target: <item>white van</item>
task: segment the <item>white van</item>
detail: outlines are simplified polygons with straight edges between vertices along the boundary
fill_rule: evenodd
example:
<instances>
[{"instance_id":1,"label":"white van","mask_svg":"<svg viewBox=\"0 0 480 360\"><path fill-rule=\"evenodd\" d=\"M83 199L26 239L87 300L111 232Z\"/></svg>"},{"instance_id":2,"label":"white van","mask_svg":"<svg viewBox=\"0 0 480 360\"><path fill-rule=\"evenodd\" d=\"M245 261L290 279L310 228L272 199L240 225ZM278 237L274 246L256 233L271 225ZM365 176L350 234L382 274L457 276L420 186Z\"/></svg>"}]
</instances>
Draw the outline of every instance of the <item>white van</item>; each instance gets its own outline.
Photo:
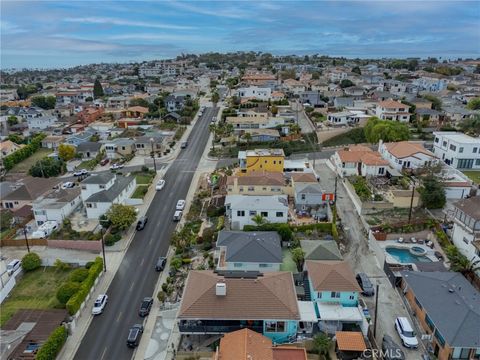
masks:
<instances>
[{"instance_id":1,"label":"white van","mask_svg":"<svg viewBox=\"0 0 480 360\"><path fill-rule=\"evenodd\" d=\"M7 266L7 271L8 275L12 275L15 271L19 269L21 264L21 261L17 259L13 259Z\"/></svg>"},{"instance_id":2,"label":"white van","mask_svg":"<svg viewBox=\"0 0 480 360\"><path fill-rule=\"evenodd\" d=\"M40 238L42 239L48 237L51 233L59 228L58 222L54 221L46 221L46 222L39 226L37 230L32 233L32 238Z\"/></svg>"}]
</instances>

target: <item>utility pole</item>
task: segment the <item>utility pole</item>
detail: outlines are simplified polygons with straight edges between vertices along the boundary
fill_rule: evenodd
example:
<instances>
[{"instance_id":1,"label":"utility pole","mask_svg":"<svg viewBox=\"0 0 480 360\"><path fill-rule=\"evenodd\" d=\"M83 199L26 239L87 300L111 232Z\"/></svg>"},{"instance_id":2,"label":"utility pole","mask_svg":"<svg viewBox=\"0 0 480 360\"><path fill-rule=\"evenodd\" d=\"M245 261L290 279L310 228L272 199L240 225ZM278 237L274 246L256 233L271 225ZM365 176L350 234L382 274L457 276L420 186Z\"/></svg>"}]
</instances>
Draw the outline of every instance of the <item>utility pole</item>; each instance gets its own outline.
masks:
<instances>
[{"instance_id":1,"label":"utility pole","mask_svg":"<svg viewBox=\"0 0 480 360\"><path fill-rule=\"evenodd\" d=\"M151 155L153 159L154 169L156 174L157 169L156 167L155 156L153 142L154 144L154 139L152 138L150 138L151 146L152 152L151 150Z\"/></svg>"},{"instance_id":2,"label":"utility pole","mask_svg":"<svg viewBox=\"0 0 480 360\"><path fill-rule=\"evenodd\" d=\"M336 204L337 196L337 188L338 176L336 176L335 179L335 185L334 196L334 200Z\"/></svg>"},{"instance_id":3,"label":"utility pole","mask_svg":"<svg viewBox=\"0 0 480 360\"><path fill-rule=\"evenodd\" d=\"M414 196L415 190L415 184L413 184L411 197L409 213L408 223L410 224L411 220L413 205Z\"/></svg>"},{"instance_id":4,"label":"utility pole","mask_svg":"<svg viewBox=\"0 0 480 360\"><path fill-rule=\"evenodd\" d=\"M379 289L379 285L377 282L376 286L375 301L375 307L374 324L374 331L373 329L374 338L376 339L377 320L378 308L378 299Z\"/></svg>"},{"instance_id":5,"label":"utility pole","mask_svg":"<svg viewBox=\"0 0 480 360\"><path fill-rule=\"evenodd\" d=\"M104 236L105 232L103 227L102 224L102 220L100 220L101 232L102 251L103 258L103 262L104 272L106 272L107 271L106 266L105 247Z\"/></svg>"},{"instance_id":6,"label":"utility pole","mask_svg":"<svg viewBox=\"0 0 480 360\"><path fill-rule=\"evenodd\" d=\"M23 230L26 243L26 245L28 253L30 253L30 251L27 235L27 231L25 226L24 225Z\"/></svg>"}]
</instances>

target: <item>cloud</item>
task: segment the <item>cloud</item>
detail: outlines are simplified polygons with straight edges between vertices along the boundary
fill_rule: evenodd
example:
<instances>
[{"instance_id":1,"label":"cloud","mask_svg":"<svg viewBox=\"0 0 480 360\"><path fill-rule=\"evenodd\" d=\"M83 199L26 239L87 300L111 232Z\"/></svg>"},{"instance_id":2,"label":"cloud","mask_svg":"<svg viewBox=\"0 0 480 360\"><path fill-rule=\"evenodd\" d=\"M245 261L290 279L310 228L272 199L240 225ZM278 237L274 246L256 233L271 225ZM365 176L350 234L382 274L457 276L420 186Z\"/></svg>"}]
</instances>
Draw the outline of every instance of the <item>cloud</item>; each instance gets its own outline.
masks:
<instances>
[{"instance_id":1,"label":"cloud","mask_svg":"<svg viewBox=\"0 0 480 360\"><path fill-rule=\"evenodd\" d=\"M13 34L23 33L28 31L10 22L2 20L0 20L0 32L2 35Z\"/></svg>"},{"instance_id":2,"label":"cloud","mask_svg":"<svg viewBox=\"0 0 480 360\"><path fill-rule=\"evenodd\" d=\"M245 11L239 8L239 4L242 2L236 2L234 6L228 8L224 8L220 7L225 4L221 2L214 3L215 9L210 9L205 7L198 7L186 2L171 1L168 4L178 9L187 11L193 13L210 16L227 18L238 19L250 18L254 15L252 13Z\"/></svg>"},{"instance_id":3,"label":"cloud","mask_svg":"<svg viewBox=\"0 0 480 360\"><path fill-rule=\"evenodd\" d=\"M206 36L201 35L185 34L168 34L146 33L127 33L123 34L108 36L107 39L112 40L147 40L154 41L161 40L159 41L188 42L208 42L216 40Z\"/></svg>"},{"instance_id":4,"label":"cloud","mask_svg":"<svg viewBox=\"0 0 480 360\"><path fill-rule=\"evenodd\" d=\"M67 22L77 23L114 25L123 26L142 27L155 28L175 30L188 30L195 29L195 27L189 26L178 25L168 24L163 24L159 22L135 21L124 19L113 18L107 17L78 17L76 18L70 17L62 19Z\"/></svg>"}]
</instances>

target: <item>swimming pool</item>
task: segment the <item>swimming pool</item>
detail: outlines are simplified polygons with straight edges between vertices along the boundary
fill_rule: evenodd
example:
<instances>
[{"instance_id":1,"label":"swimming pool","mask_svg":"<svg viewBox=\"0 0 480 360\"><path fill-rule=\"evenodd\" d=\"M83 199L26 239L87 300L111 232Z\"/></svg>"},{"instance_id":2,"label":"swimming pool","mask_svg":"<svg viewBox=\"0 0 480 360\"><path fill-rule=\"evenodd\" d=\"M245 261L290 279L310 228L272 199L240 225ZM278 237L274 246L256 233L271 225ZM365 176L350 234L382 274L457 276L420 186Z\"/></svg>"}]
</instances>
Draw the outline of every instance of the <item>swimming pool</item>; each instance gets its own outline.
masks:
<instances>
[{"instance_id":1,"label":"swimming pool","mask_svg":"<svg viewBox=\"0 0 480 360\"><path fill-rule=\"evenodd\" d=\"M401 263L405 263L426 262L433 262L428 257L424 256L418 256L412 255L409 249L405 248L402 249L398 248L391 247L387 247L385 251L395 259Z\"/></svg>"}]
</instances>

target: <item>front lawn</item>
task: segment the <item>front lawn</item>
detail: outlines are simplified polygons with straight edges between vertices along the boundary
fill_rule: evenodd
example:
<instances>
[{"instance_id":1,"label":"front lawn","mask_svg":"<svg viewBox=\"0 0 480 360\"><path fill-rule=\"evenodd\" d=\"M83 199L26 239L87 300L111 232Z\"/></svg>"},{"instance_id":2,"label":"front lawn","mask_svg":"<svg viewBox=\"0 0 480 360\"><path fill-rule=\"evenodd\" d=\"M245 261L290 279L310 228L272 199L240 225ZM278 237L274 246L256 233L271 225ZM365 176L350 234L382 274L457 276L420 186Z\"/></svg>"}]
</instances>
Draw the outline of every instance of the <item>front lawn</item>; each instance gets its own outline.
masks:
<instances>
[{"instance_id":1,"label":"front lawn","mask_svg":"<svg viewBox=\"0 0 480 360\"><path fill-rule=\"evenodd\" d=\"M143 172L135 175L137 185L148 185L152 182L155 175L151 173L147 173Z\"/></svg>"},{"instance_id":2,"label":"front lawn","mask_svg":"<svg viewBox=\"0 0 480 360\"><path fill-rule=\"evenodd\" d=\"M20 173L27 173L32 166L38 161L42 159L53 152L52 151L51 149L40 148L33 154L29 157L14 166L10 171L10 172L15 173L15 172Z\"/></svg>"},{"instance_id":3,"label":"front lawn","mask_svg":"<svg viewBox=\"0 0 480 360\"><path fill-rule=\"evenodd\" d=\"M476 184L480 184L480 171L463 171L464 174L468 177Z\"/></svg>"},{"instance_id":4,"label":"front lawn","mask_svg":"<svg viewBox=\"0 0 480 360\"><path fill-rule=\"evenodd\" d=\"M65 308L57 301L56 294L58 288L67 278L71 270L62 271L58 270L53 267L42 267L34 271L25 273L21 279L17 283L5 301L0 306L0 326L3 326L15 313L18 309L44 309Z\"/></svg>"},{"instance_id":5,"label":"front lawn","mask_svg":"<svg viewBox=\"0 0 480 360\"><path fill-rule=\"evenodd\" d=\"M148 191L148 185L138 185L131 197L132 198L134 198L143 199L145 195Z\"/></svg>"},{"instance_id":6,"label":"front lawn","mask_svg":"<svg viewBox=\"0 0 480 360\"><path fill-rule=\"evenodd\" d=\"M77 169L79 169L94 170L98 162L96 159L89 159L91 160L86 160L81 162L77 167Z\"/></svg>"}]
</instances>

